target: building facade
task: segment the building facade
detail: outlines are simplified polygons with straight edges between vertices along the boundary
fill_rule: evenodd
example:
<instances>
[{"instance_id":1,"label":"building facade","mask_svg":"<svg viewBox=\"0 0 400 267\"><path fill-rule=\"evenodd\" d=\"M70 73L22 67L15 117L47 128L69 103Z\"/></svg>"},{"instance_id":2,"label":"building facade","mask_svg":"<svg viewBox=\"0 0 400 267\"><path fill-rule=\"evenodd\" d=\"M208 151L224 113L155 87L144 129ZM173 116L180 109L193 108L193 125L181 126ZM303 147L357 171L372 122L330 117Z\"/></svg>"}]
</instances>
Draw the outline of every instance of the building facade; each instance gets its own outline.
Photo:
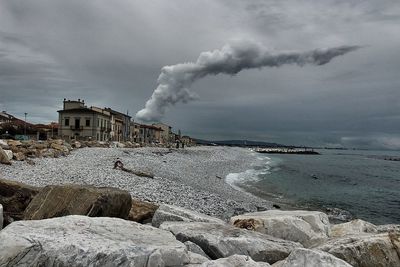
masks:
<instances>
[{"instance_id":1,"label":"building facade","mask_svg":"<svg viewBox=\"0 0 400 267\"><path fill-rule=\"evenodd\" d=\"M80 140L87 140L108 141L110 137L111 127L110 121L111 115L108 111L95 107L88 108L85 104L83 100L78 99L77 101L64 99L63 105L63 109L58 111L59 115L59 127L58 134L61 138L69 140L73 139Z\"/></svg>"},{"instance_id":2,"label":"building facade","mask_svg":"<svg viewBox=\"0 0 400 267\"><path fill-rule=\"evenodd\" d=\"M160 143L163 144L168 144L172 142L174 142L174 139L173 141L171 136L172 132L172 127L166 124L162 123L155 123L152 125L163 130L162 131L160 134Z\"/></svg>"},{"instance_id":3,"label":"building facade","mask_svg":"<svg viewBox=\"0 0 400 267\"><path fill-rule=\"evenodd\" d=\"M161 144L161 139L162 131L164 131L160 128L152 125L149 125L141 124L139 130L139 143L146 144Z\"/></svg>"},{"instance_id":4,"label":"building facade","mask_svg":"<svg viewBox=\"0 0 400 267\"><path fill-rule=\"evenodd\" d=\"M130 135L131 129L131 116L121 113L110 108L105 108L104 110L109 112L111 116L110 123L111 121L111 140L114 141L129 141L130 139L131 133Z\"/></svg>"},{"instance_id":5,"label":"building facade","mask_svg":"<svg viewBox=\"0 0 400 267\"><path fill-rule=\"evenodd\" d=\"M136 143L140 143L140 124L135 122L131 122L131 126L130 133L131 137L130 139L131 141Z\"/></svg>"},{"instance_id":6,"label":"building facade","mask_svg":"<svg viewBox=\"0 0 400 267\"><path fill-rule=\"evenodd\" d=\"M0 124L7 123L11 123L15 118L15 117L7 113L5 112L7 111L4 111L0 112Z\"/></svg>"}]
</instances>

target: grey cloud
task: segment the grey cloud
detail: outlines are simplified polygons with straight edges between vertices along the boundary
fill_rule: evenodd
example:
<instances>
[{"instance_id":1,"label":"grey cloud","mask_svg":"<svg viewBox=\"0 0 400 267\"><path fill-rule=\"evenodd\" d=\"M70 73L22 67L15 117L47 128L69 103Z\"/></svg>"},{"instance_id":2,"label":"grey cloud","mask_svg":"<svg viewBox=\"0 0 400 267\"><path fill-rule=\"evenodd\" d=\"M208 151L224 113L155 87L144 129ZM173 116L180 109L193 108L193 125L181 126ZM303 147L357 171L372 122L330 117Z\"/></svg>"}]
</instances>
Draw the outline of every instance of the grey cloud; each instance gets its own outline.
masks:
<instances>
[{"instance_id":1,"label":"grey cloud","mask_svg":"<svg viewBox=\"0 0 400 267\"><path fill-rule=\"evenodd\" d=\"M150 98L146 103L145 108L139 111L136 117L141 120L148 121L158 121L164 116L166 109L175 104L181 102L185 103L196 98L188 89L195 81L209 75L226 74L234 75L245 69L250 69L268 67L278 67L288 64L293 64L303 66L307 64L316 65L323 65L328 63L335 57L340 56L360 48L359 46L347 46L325 49L320 49L304 52L278 52L270 51L265 47L258 43L246 41L241 41L225 45L222 49L206 52L202 52L195 63L183 63L171 66L166 66L162 68L162 72L157 80L159 84Z\"/></svg>"}]
</instances>

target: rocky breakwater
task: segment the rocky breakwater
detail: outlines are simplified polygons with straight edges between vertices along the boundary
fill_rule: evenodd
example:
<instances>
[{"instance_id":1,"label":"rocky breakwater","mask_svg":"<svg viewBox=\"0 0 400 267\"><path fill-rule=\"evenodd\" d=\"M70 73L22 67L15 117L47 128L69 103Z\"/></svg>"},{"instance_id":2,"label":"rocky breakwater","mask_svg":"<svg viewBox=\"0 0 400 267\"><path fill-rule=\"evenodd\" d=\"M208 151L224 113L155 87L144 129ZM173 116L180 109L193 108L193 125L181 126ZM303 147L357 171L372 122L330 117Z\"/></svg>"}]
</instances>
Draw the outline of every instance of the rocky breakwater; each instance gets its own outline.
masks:
<instances>
[{"instance_id":1,"label":"rocky breakwater","mask_svg":"<svg viewBox=\"0 0 400 267\"><path fill-rule=\"evenodd\" d=\"M131 200L131 196L124 190L73 185L39 187L23 212L23 220L12 222L0 231L0 266L142 266L146 267L159 266L273 266L277 267L312 266L345 267L400 266L400 258L399 225L378 226L359 220L332 226L324 213L311 211L283 211L273 210L244 214L230 218L228 222L177 206ZM10 202L4 202L0 197L0 220L2 204L6 210ZM20 184L16 184L13 190L25 187ZM130 221L132 218L147 224ZM27 204L24 202L21 209Z\"/></svg>"},{"instance_id":2,"label":"rocky breakwater","mask_svg":"<svg viewBox=\"0 0 400 267\"><path fill-rule=\"evenodd\" d=\"M109 142L87 141L72 141L68 142L64 140L57 139L55 140L38 141L32 140L23 141L13 140L0 140L0 164L12 165L12 160L21 161L28 161L28 163L35 164L31 159L36 158L56 158L69 155L72 150L80 148L91 147L97 147L108 148L112 147L125 148L135 148L139 146L139 144L128 142Z\"/></svg>"},{"instance_id":3,"label":"rocky breakwater","mask_svg":"<svg viewBox=\"0 0 400 267\"><path fill-rule=\"evenodd\" d=\"M0 163L7 164L12 164L11 160L22 161L28 160L33 158L50 157L55 158L68 155L76 146L61 140L36 141L32 140L27 141L9 140L0 140ZM7 154L9 158L9 162L3 161L1 156L3 153Z\"/></svg>"}]
</instances>

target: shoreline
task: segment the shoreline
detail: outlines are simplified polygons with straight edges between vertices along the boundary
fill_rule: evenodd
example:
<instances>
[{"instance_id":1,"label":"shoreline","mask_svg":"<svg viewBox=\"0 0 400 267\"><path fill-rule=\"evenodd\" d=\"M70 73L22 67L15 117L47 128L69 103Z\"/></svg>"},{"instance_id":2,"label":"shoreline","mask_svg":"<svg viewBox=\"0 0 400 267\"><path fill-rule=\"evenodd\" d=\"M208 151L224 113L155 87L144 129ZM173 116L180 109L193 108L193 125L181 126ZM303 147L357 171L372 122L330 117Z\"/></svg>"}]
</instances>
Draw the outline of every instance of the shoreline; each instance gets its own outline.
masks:
<instances>
[{"instance_id":1,"label":"shoreline","mask_svg":"<svg viewBox=\"0 0 400 267\"><path fill-rule=\"evenodd\" d=\"M240 213L272 209L272 203L249 193L238 191L225 181L225 177L230 173L243 171L250 168L255 159L249 150L241 148L211 147L203 147L199 146L182 149L173 149L146 147L142 148L83 148L72 151L67 157L53 158L40 158L34 159L36 165L30 165L22 161L16 161L10 166L0 164L0 177L36 186L44 186L52 184L78 184L115 187L129 191L132 197L146 201L179 206L224 219ZM146 172L150 172L155 175L154 179L141 177L118 170L113 169L113 164L118 157L126 168Z\"/></svg>"}]
</instances>

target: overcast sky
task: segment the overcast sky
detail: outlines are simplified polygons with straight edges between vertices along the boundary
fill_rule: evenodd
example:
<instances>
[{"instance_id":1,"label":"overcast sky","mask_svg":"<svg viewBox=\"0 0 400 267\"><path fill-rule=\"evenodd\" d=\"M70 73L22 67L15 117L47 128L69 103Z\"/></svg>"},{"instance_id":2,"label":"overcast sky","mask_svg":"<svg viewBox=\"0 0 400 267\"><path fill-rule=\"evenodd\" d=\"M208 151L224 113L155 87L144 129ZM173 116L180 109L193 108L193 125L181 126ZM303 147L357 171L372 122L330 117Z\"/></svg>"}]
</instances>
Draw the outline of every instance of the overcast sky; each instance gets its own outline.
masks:
<instances>
[{"instance_id":1,"label":"overcast sky","mask_svg":"<svg viewBox=\"0 0 400 267\"><path fill-rule=\"evenodd\" d=\"M400 0L292 0L255 0L251 1L219 0L208 1L188 0L142 0L90 0L0 0L0 109L20 117L28 111L28 121L45 123L58 120L57 110L61 109L63 98L84 100L90 106L110 107L133 115L143 107L157 85L157 79L163 66L195 61L201 52L218 49L232 40L252 40L276 50L305 50L346 45L360 45L364 48L332 60L329 64L321 66L286 66L243 71L234 76L220 75L208 77L198 81L190 89L199 96L196 101L185 104L180 103L169 109L164 120L185 134L207 139L252 139L291 144L343 146L400 149Z\"/></svg>"}]
</instances>

